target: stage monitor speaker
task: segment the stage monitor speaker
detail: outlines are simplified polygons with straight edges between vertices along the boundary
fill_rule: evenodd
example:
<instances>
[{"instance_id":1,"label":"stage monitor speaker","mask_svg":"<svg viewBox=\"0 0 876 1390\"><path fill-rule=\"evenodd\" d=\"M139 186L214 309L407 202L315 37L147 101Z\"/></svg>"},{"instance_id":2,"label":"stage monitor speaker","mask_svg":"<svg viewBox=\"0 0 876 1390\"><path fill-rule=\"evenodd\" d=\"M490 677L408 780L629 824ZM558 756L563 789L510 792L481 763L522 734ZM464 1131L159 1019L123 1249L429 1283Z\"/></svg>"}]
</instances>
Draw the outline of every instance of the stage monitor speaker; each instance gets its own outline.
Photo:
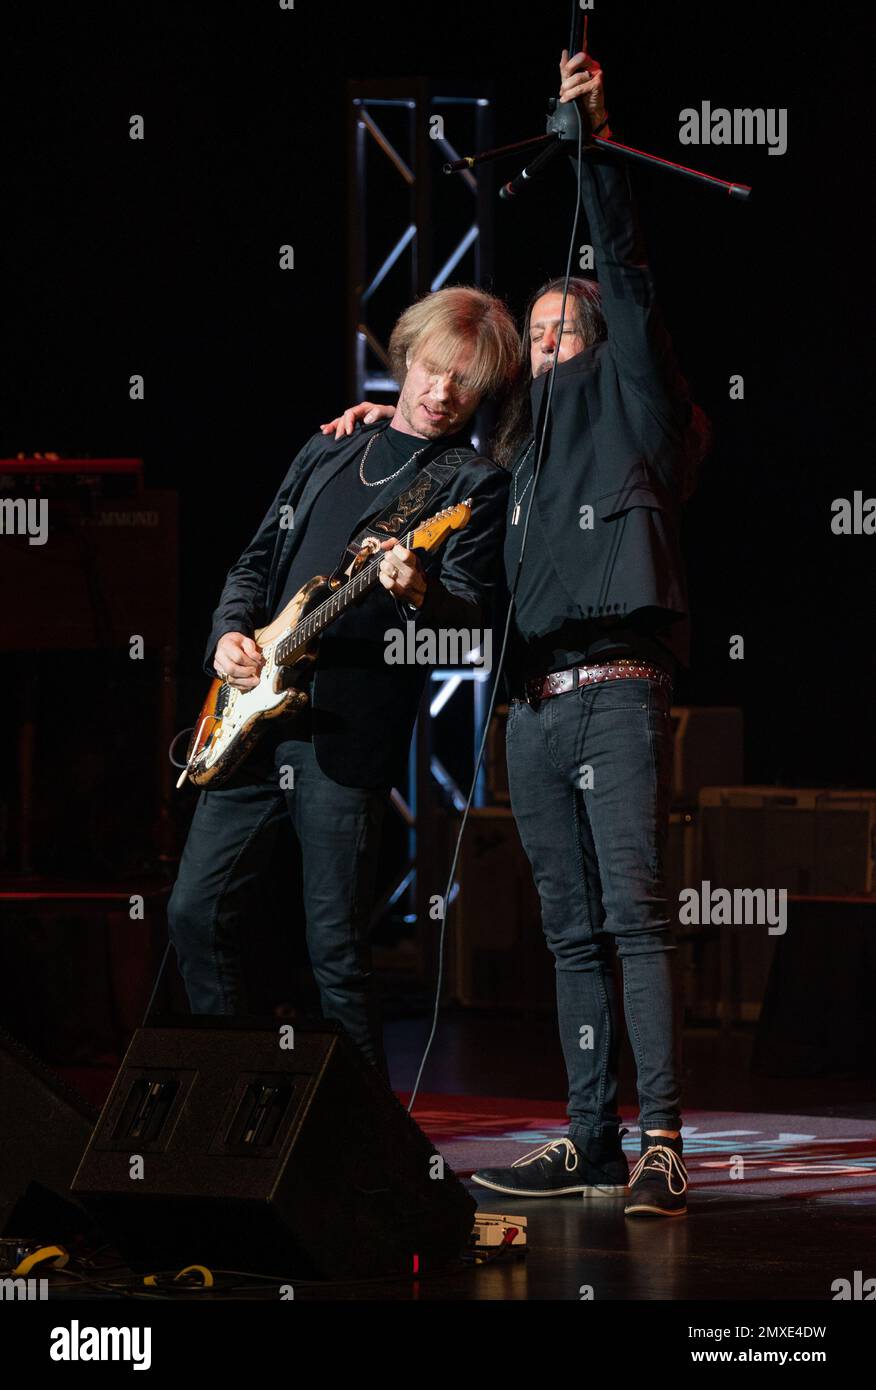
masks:
<instances>
[{"instance_id":1,"label":"stage monitor speaker","mask_svg":"<svg viewBox=\"0 0 876 1390\"><path fill-rule=\"evenodd\" d=\"M356 1279L447 1267L468 1248L476 1205L398 1100L338 1027L328 1024L285 1031L280 1024L223 1018L180 1019L136 1032L73 1183L73 1191L95 1210L104 1233L136 1269L178 1268L193 1263L301 1278Z\"/></svg>"},{"instance_id":2,"label":"stage monitor speaker","mask_svg":"<svg viewBox=\"0 0 876 1390\"><path fill-rule=\"evenodd\" d=\"M65 1240L89 1225L87 1212L69 1196L70 1184L88 1142L98 1113L15 1039L0 1028L0 1236Z\"/></svg>"}]
</instances>

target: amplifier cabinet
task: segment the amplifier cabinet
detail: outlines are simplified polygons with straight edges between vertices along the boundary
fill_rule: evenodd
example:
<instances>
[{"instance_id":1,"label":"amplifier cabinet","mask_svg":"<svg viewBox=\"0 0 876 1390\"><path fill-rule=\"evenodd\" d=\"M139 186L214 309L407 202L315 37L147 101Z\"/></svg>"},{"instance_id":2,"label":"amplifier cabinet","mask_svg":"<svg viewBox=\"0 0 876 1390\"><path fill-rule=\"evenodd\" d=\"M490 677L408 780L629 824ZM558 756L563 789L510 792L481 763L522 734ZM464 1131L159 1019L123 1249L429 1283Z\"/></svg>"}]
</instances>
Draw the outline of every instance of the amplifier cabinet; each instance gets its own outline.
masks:
<instances>
[{"instance_id":1,"label":"amplifier cabinet","mask_svg":"<svg viewBox=\"0 0 876 1390\"><path fill-rule=\"evenodd\" d=\"M555 1007L555 977L553 958L544 939L539 901L530 868L510 810L502 807L472 809L462 846L459 867L459 890L451 923L451 990L457 1001L469 1006Z\"/></svg>"}]
</instances>

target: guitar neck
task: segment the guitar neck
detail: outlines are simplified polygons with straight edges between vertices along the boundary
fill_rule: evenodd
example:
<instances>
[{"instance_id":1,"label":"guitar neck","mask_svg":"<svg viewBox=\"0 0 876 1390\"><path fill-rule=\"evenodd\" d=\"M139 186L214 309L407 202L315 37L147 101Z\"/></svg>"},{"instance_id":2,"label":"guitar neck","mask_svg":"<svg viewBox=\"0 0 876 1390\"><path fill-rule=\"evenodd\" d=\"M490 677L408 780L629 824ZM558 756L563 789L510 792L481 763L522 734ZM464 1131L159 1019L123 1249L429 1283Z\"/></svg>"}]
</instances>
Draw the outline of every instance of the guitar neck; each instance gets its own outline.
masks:
<instances>
[{"instance_id":1,"label":"guitar neck","mask_svg":"<svg viewBox=\"0 0 876 1390\"><path fill-rule=\"evenodd\" d=\"M379 567L384 556L381 552L377 557L366 564L313 610L304 616L277 646L275 660L278 665L285 665L295 660L302 647L309 645L349 607L360 599L378 583ZM406 548L410 548L414 532L409 532L399 541Z\"/></svg>"}]
</instances>

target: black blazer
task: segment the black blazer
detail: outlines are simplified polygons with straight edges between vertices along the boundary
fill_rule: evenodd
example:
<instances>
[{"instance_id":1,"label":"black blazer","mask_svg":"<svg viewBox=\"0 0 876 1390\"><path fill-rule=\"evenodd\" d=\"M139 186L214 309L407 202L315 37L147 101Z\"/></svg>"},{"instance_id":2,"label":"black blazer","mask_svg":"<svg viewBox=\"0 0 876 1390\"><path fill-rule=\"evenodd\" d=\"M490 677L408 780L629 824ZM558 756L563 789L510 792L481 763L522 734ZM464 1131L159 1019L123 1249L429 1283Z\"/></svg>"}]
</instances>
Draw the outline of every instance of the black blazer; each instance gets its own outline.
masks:
<instances>
[{"instance_id":1,"label":"black blazer","mask_svg":"<svg viewBox=\"0 0 876 1390\"><path fill-rule=\"evenodd\" d=\"M690 404L659 311L624 164L604 155L591 155L586 158L581 198L589 225L608 338L560 364L553 372L555 382L546 448L534 501L568 602L567 617L579 619L621 617L643 608L664 610L670 634L666 642L683 663L688 661L687 594L679 541L683 437L690 418ZM531 389L532 418L537 427L550 374L534 379ZM581 529L581 507L593 507L593 529Z\"/></svg>"},{"instance_id":2,"label":"black blazer","mask_svg":"<svg viewBox=\"0 0 876 1390\"><path fill-rule=\"evenodd\" d=\"M314 751L321 770L341 785L364 787L390 786L402 776L428 666L388 665L384 659L386 631L413 620L418 628L480 629L491 623L495 581L504 529L508 474L469 448L451 480L438 490L427 506L427 515L471 496L473 513L467 527L453 534L439 553L422 559L428 580L427 597L415 615L380 587L341 617L321 638L312 694ZM384 422L336 442L317 432L297 455L253 539L228 574L213 620L204 660L205 671L214 676L213 657L220 637L231 630L250 634L273 618L287 568L302 534L301 522L324 485L362 448L366 437L387 426ZM417 464L440 456L440 446L409 465L374 496L348 539L352 538L412 482L418 471ZM295 526L281 526L283 506L293 506ZM332 572L342 556L326 556L324 573Z\"/></svg>"}]
</instances>

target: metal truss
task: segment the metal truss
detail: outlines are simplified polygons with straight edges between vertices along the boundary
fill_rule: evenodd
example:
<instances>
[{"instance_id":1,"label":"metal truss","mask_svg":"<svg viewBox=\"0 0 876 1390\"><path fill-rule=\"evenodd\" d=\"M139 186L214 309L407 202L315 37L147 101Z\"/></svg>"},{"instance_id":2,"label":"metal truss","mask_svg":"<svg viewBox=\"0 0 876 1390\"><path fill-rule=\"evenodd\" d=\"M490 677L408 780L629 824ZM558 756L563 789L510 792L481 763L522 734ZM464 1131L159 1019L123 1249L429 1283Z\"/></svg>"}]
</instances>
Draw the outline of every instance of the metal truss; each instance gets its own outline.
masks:
<instances>
[{"instance_id":1,"label":"metal truss","mask_svg":"<svg viewBox=\"0 0 876 1390\"><path fill-rule=\"evenodd\" d=\"M493 271L493 215L496 187L492 166L448 178L443 172L444 162L460 158L460 151L488 148L492 140L492 93L489 85L412 78L350 83L348 90L348 158L349 162L347 383L349 401L397 395L398 385L391 373L388 350L390 332L400 313L418 297L452 283L489 284ZM435 847L437 801L461 811L467 795L440 760L433 747L434 721L471 691L475 760L489 699L489 674L470 666L432 671L413 740L406 790L392 789L392 803L407 829L407 861L374 910L374 921L403 904L407 921L417 924L418 968L428 969L430 898L444 890ZM474 805L485 804L484 773L480 773ZM483 437L485 420L477 418L473 438Z\"/></svg>"},{"instance_id":2,"label":"metal truss","mask_svg":"<svg viewBox=\"0 0 876 1390\"><path fill-rule=\"evenodd\" d=\"M456 281L481 284L492 274L494 178L490 169L448 177L442 172L445 161L459 158L459 149L486 148L492 137L492 105L488 84L465 84L414 78L350 83L348 97L348 141L351 201L348 218L348 386L352 399L397 392L387 352L389 331L403 309L421 295Z\"/></svg>"}]
</instances>

